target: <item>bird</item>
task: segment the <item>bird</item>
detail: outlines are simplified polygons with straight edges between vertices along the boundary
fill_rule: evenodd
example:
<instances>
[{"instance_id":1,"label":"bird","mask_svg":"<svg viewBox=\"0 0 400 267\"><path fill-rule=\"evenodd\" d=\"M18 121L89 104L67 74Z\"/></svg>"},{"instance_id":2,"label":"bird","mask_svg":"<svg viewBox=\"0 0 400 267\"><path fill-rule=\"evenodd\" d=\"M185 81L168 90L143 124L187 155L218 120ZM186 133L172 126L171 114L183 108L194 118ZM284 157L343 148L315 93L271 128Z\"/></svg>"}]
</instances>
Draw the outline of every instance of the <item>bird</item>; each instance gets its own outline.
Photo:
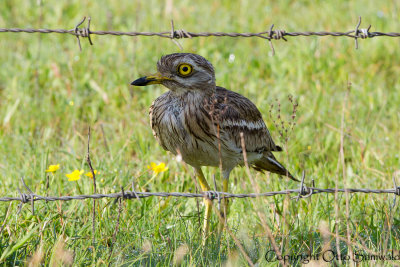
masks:
<instances>
[{"instance_id":1,"label":"bird","mask_svg":"<svg viewBox=\"0 0 400 267\"><path fill-rule=\"evenodd\" d=\"M246 164L261 172L266 171L289 177L293 180L298 181L275 157L272 152L282 151L281 147L275 144L259 110L249 99L237 93L216 85L215 70L212 64L202 56L191 53L173 53L161 57L157 64L157 73L136 79L130 84L136 86L146 86L154 84L160 84L170 89L154 100L149 110L151 128L154 136L163 149L181 157L183 161L193 167L198 178L202 191L210 191L210 187L202 171L203 166L221 167L223 192L228 192L229 177L232 170L237 166L242 166ZM203 244L208 235L212 204L211 200L205 199L205 212L203 230ZM228 207L227 199L222 200L224 213L220 213L225 220Z\"/></svg>"}]
</instances>

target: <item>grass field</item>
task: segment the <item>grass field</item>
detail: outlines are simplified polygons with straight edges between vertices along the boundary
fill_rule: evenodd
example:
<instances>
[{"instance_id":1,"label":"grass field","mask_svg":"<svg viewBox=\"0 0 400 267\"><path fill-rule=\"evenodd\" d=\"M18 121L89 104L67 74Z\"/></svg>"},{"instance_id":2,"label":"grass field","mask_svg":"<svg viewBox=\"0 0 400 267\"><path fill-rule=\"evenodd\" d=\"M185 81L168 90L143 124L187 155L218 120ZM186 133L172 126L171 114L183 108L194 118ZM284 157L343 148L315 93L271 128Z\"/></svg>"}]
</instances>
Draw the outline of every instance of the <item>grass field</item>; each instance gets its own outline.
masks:
<instances>
[{"instance_id":1,"label":"grass field","mask_svg":"<svg viewBox=\"0 0 400 267\"><path fill-rule=\"evenodd\" d=\"M161 148L153 138L148 119L148 109L154 99L168 89L159 86L133 88L128 84L136 78L155 71L157 61L162 55L181 51L171 40L155 37L92 36L93 47L83 38L81 53L73 35L0 33L0 196L18 196L21 176L36 194L53 196L87 194L93 193L92 180L84 175L78 181L69 181L65 175L76 169L90 171L85 161L88 127L92 127L91 158L97 174L97 193L119 192L122 185L128 191L134 178L137 191L164 192L196 192L192 169ZM361 47L356 51L353 39L341 37L288 37L288 42L274 41L276 53L273 57L268 42L259 38L224 38L210 37L179 40L185 51L200 54L212 62L216 69L217 84L245 95L258 106L275 140L284 147L285 152L275 156L297 177L305 170L307 183L314 179L319 188L359 188L386 189L393 188L392 175L400 169L400 82L400 38L381 37L358 41ZM92 201L49 202L37 201L34 216L28 203L24 205L18 215L18 202L0 202L0 265L61 265L128 266L132 265L239 266L250 265L232 237L226 232L219 238L217 234L211 236L206 247L201 247L202 203L194 199L149 197L144 199L123 201L118 231L113 242L119 205L109 198L96 201L95 244L92 243ZM363 19L362 28L372 24L372 31L399 32L400 4L394 1L222 1L218 3L209 1L70 1L60 2L7 0L0 2L0 27L72 29L86 14L92 17L91 30L148 31L169 31L172 17L176 28L190 31L257 32L267 30L274 22L275 28L289 31L348 31L354 29L360 15ZM399 198L393 208L393 194L351 194L346 200L346 194L319 194L297 202L286 196L233 200L228 225L253 263L262 266L275 266L277 262L268 262L264 256L276 243L283 255L321 255L327 250L339 251L345 256L356 252L399 255L400 239ZM271 120L277 117L276 110L270 114L270 105L280 103L282 118L291 121L292 109L289 94L299 101L295 125L286 143ZM250 171L262 192L299 188L298 184L290 180ZM244 168L236 168L231 175L230 193L256 193ZM169 170L156 174L147 168L152 163L165 163ZM203 168L210 185L214 174L220 186L219 169ZM55 174L45 172L49 165L61 164ZM387 266L400 263L399 259L375 262ZM210 227L216 232L218 220L214 213ZM366 266L374 262L365 258L360 264ZM297 257L289 263L301 265L301 260ZM354 264L350 259L340 264ZM325 263L321 259L311 264Z\"/></svg>"}]
</instances>

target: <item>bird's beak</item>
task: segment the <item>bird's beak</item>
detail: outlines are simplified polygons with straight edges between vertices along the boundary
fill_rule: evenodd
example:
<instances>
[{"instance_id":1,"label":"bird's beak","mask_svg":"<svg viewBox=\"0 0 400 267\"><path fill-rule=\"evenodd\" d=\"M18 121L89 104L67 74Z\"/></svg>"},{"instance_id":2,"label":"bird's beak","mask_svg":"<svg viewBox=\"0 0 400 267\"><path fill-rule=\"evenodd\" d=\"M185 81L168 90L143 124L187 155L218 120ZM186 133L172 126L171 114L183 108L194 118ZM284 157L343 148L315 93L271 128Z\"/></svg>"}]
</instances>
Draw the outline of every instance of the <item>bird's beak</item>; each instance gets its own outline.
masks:
<instances>
[{"instance_id":1,"label":"bird's beak","mask_svg":"<svg viewBox=\"0 0 400 267\"><path fill-rule=\"evenodd\" d=\"M162 76L158 71L156 74L142 77L132 82L131 85L138 86L145 86L153 84L160 84L164 81L167 80L171 80L171 78L166 77Z\"/></svg>"}]
</instances>

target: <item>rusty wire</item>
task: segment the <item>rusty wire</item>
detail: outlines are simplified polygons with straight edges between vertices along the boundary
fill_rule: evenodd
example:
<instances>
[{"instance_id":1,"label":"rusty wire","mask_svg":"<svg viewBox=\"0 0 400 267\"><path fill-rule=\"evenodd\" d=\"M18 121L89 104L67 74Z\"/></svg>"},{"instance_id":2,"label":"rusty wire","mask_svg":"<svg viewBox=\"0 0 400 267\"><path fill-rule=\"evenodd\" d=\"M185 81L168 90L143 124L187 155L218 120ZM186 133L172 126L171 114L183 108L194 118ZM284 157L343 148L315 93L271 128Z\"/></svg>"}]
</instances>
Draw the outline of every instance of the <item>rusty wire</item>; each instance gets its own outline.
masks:
<instances>
[{"instance_id":1,"label":"rusty wire","mask_svg":"<svg viewBox=\"0 0 400 267\"><path fill-rule=\"evenodd\" d=\"M207 198L211 200L225 198L249 198L266 197L280 195L297 194L296 199L305 198L321 193L355 193L378 194L392 194L400 196L400 186L396 185L395 176L393 176L394 189L388 189L348 188L339 189L331 188L323 189L315 187L314 180L312 182L312 187L306 186L304 182L305 177L305 173L303 172L301 184L299 189L290 189L278 191L274 191L259 193L235 194L227 192L211 191L207 191L199 193L162 192L139 192L135 191L133 186L131 191L126 191L122 188L121 192L117 193L103 194L79 195L73 196L42 196L34 193L26 184L22 177L21 181L28 193L24 193L18 188L20 196L16 197L1 197L0 202L20 201L19 210L23 203L31 203L32 211L34 214L34 202L39 201L69 201L74 200L97 199L107 198L122 199L138 199L155 196L158 197L174 197L197 198Z\"/></svg>"},{"instance_id":2,"label":"rusty wire","mask_svg":"<svg viewBox=\"0 0 400 267\"><path fill-rule=\"evenodd\" d=\"M272 44L272 40L282 40L287 41L286 37L309 36L323 36L346 37L353 38L355 41L355 46L357 50L359 46L358 41L359 38L363 39L386 36L387 37L400 37L400 32L370 32L371 26L370 24L367 28L360 28L361 22L361 16L354 30L343 32L317 31L291 32L287 32L284 30L274 30L274 23L270 26L269 30L256 33L219 32L190 32L182 29L176 30L173 21L171 21L171 30L160 32L143 32L101 31L94 31L90 30L90 26L91 18L89 17L87 21L87 26L82 28L80 27L86 19L85 16L74 28L69 30L63 29L57 29L7 28L0 28L0 33L8 32L11 33L49 33L70 34L76 36L79 48L81 49L80 37L88 38L90 45L93 45L90 35L103 35L126 36L157 36L163 38L168 38L172 40L182 49L181 45L177 43L175 39L203 37L256 37L268 40L270 44L273 54L276 53Z\"/></svg>"},{"instance_id":3,"label":"rusty wire","mask_svg":"<svg viewBox=\"0 0 400 267\"><path fill-rule=\"evenodd\" d=\"M324 193L346 193L344 192L353 193L384 194L384 193L400 195L399 191L400 187L392 189L371 189L361 188L357 189L351 188L340 189L330 188L324 189L313 187L304 187L304 189L290 189L278 191L274 191L259 193L235 194L234 193L215 191L206 191L199 193L162 192L148 192L126 191L117 193L103 194L80 195L72 196L41 196L34 193L21 193L19 197L1 197L0 202L19 201L23 203L27 203L33 201L38 201L42 200L47 201L63 201L80 200L91 199L112 198L135 199L139 199L153 196L160 197L175 197L198 198L208 198L212 200L225 197L226 198L248 198L265 197L278 195L295 194L299 194L301 199L315 194ZM303 191L305 195L301 195Z\"/></svg>"}]
</instances>

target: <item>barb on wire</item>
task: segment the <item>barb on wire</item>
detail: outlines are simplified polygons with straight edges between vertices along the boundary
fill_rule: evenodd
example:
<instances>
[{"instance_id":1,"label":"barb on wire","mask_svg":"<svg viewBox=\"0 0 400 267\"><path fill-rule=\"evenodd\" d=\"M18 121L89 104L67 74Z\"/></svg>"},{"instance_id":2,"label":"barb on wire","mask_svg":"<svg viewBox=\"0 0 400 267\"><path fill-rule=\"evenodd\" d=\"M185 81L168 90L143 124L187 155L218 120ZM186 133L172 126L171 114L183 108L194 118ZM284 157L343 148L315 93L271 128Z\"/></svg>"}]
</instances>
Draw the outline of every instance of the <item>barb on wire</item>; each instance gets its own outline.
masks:
<instances>
[{"instance_id":1,"label":"barb on wire","mask_svg":"<svg viewBox=\"0 0 400 267\"><path fill-rule=\"evenodd\" d=\"M0 28L0 33L8 32L11 33L49 33L70 34L76 36L80 50L83 48L81 48L80 37L86 37L91 45L93 45L90 35L103 35L126 36L157 36L163 38L169 38L182 49L182 46L175 39L202 37L245 37L243 38L255 37L268 40L272 50L272 54L274 54L275 50L272 44L272 40L282 40L287 41L286 37L309 36L329 36L354 38L356 49L358 49L358 38L364 39L369 38L386 36L387 37L400 37L400 32L370 32L371 24L367 29L360 28L361 22L361 17L359 17L355 30L343 32L337 32L321 31L287 32L284 30L273 30L274 24L272 24L269 30L261 32L255 33L220 32L190 32L182 29L178 30L175 29L173 21L171 21L171 30L162 32L138 32L134 31L130 32L112 31L90 31L90 17L88 17L88 23L86 28L78 28L82 25L86 18L85 16L72 30L58 29L33 29L29 28L25 29L21 28Z\"/></svg>"},{"instance_id":2,"label":"barb on wire","mask_svg":"<svg viewBox=\"0 0 400 267\"><path fill-rule=\"evenodd\" d=\"M371 37L369 31L371 27L371 25L366 29L359 29L359 27L361 24L361 16L360 16L354 32L355 46L356 49L358 49L358 38L365 39L369 37Z\"/></svg>"},{"instance_id":3,"label":"barb on wire","mask_svg":"<svg viewBox=\"0 0 400 267\"><path fill-rule=\"evenodd\" d=\"M87 37L90 44L91 45L93 45L90 35L91 34L90 29L90 25L91 17L88 17L88 23L86 28L79 28L79 27L86 19L86 17L82 17L84 18L75 26L74 31L76 37L78 42L78 45L80 49L81 52L82 50L82 49L80 41L80 37Z\"/></svg>"},{"instance_id":4,"label":"barb on wire","mask_svg":"<svg viewBox=\"0 0 400 267\"><path fill-rule=\"evenodd\" d=\"M339 189L331 188L323 189L312 186L313 187L306 187L303 179L303 186L299 189L291 189L259 193L235 194L227 192L213 191L206 191L199 193L162 192L151 192L121 191L120 193L102 194L81 195L71 196L43 196L32 193L28 194L20 193L20 197L1 197L0 202L20 201L21 204L29 202L42 201L66 201L92 199L112 198L135 199L139 199L149 197L174 197L197 198L207 198L211 200L225 198L249 198L266 197L279 195L294 194L301 195L300 198L309 197L312 195L323 193L330 193L334 194L336 191L340 193L348 192L353 193L380 194L393 194L398 195L400 191L400 187L396 187L392 189L372 189L360 188L356 189L350 188ZM17 188L19 192L21 192L19 188Z\"/></svg>"},{"instance_id":5,"label":"barb on wire","mask_svg":"<svg viewBox=\"0 0 400 267\"><path fill-rule=\"evenodd\" d=\"M21 181L22 183L29 193L29 194L22 193L19 187L17 187L21 200L20 199L21 203L18 205L18 209L17 213L18 215L21 211L23 204L27 203L29 200L31 203L31 207L32 215L36 214L35 213L34 203L35 199L35 195L33 192L26 184L23 177L21 177Z\"/></svg>"},{"instance_id":6,"label":"barb on wire","mask_svg":"<svg viewBox=\"0 0 400 267\"><path fill-rule=\"evenodd\" d=\"M171 19L171 30L170 37L173 42L181 49L179 50L183 50L183 48L181 44L176 40L174 39L189 38L191 39L192 37L188 32L182 29L180 30L175 30L174 25L173 19L172 21Z\"/></svg>"},{"instance_id":7,"label":"barb on wire","mask_svg":"<svg viewBox=\"0 0 400 267\"><path fill-rule=\"evenodd\" d=\"M301 182L298 195L296 198L296 201L299 201L300 198L306 198L310 197L313 193L313 189L312 188L308 188L304 183L305 176L305 172L303 169ZM314 186L314 181L313 183L313 188Z\"/></svg>"},{"instance_id":8,"label":"barb on wire","mask_svg":"<svg viewBox=\"0 0 400 267\"><path fill-rule=\"evenodd\" d=\"M21 181L26 189L28 190L29 194L29 196L31 204L32 215L34 215L35 214L34 203L35 194L33 192L26 184L23 178L24 177L21 177Z\"/></svg>"},{"instance_id":9,"label":"barb on wire","mask_svg":"<svg viewBox=\"0 0 400 267\"><path fill-rule=\"evenodd\" d=\"M218 192L218 188L216 183L215 174L213 174L213 180L214 188L215 192ZM220 194L217 194L218 204L218 209L220 212L221 208L221 201Z\"/></svg>"},{"instance_id":10,"label":"barb on wire","mask_svg":"<svg viewBox=\"0 0 400 267\"><path fill-rule=\"evenodd\" d=\"M269 36L269 43L272 51L272 55L275 55L275 50L271 40L273 39L277 40L282 39L285 41L287 41L287 40L284 36L286 32L283 30L279 30L273 31L274 24L272 24L270 28L268 38Z\"/></svg>"},{"instance_id":11,"label":"barb on wire","mask_svg":"<svg viewBox=\"0 0 400 267\"><path fill-rule=\"evenodd\" d=\"M180 49L181 50L183 50L183 48L178 41L175 40L175 38L184 38L183 36L179 36L176 32L174 28L174 23L172 19L171 22L171 35L170 37L173 43L177 45Z\"/></svg>"}]
</instances>

